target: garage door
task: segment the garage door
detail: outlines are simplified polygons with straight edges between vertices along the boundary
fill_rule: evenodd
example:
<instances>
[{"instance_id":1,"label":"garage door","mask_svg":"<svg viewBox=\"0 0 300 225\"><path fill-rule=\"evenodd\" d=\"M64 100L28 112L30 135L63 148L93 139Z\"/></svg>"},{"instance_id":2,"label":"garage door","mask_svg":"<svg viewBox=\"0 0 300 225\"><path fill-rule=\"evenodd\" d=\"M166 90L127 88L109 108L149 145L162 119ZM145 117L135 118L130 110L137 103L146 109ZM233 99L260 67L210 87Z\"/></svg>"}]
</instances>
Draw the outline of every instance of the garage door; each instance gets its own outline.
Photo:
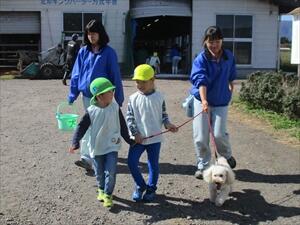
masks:
<instances>
[{"instance_id":1,"label":"garage door","mask_svg":"<svg viewBox=\"0 0 300 225\"><path fill-rule=\"evenodd\" d=\"M152 17L157 16L181 16L190 17L192 16L191 5L191 1L185 0L132 0L131 2L131 6L130 13L132 18Z\"/></svg>"},{"instance_id":2,"label":"garage door","mask_svg":"<svg viewBox=\"0 0 300 225\"><path fill-rule=\"evenodd\" d=\"M40 32L40 13L38 12L0 12L0 33L3 34L39 34Z\"/></svg>"}]
</instances>

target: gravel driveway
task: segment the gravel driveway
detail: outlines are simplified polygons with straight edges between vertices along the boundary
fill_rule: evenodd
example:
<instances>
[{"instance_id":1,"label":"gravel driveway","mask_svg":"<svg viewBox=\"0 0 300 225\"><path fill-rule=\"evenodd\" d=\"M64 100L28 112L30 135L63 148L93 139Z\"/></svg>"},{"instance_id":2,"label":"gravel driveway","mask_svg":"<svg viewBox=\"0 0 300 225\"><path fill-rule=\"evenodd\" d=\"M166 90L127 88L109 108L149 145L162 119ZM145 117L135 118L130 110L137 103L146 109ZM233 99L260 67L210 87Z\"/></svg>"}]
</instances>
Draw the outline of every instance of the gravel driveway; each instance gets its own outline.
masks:
<instances>
[{"instance_id":1,"label":"gravel driveway","mask_svg":"<svg viewBox=\"0 0 300 225\"><path fill-rule=\"evenodd\" d=\"M230 199L220 209L209 202L207 184L202 181L194 178L195 153L193 148L191 123L184 126L176 134L168 133L164 135L165 141L161 148L160 167L161 173L159 181L156 201L152 203L136 203L131 200L133 181L126 164L128 146L124 143L119 155L117 182L114 193L114 207L110 210L106 209L96 199L95 178L85 174L83 170L73 164L79 158L79 154L71 155L67 151L73 133L60 132L57 128L55 116L56 106L65 99L69 89L61 85L61 80L14 80L0 81L1 111L0 124L1 128L0 183L1 191L0 224L21 225L48 225L52 224L71 225L122 224L126 225L155 224L185 225L198 224L300 224L300 153L299 146L283 144L268 133L247 122L231 109L228 127L235 156L238 164L235 170L237 179ZM187 120L180 106L189 88L189 81L157 80L157 88L165 93L168 112L172 122L179 124ZM126 98L135 91L135 83L129 80L123 82ZM144 156L141 165L143 172L147 170ZM80 101L75 102L79 112L83 112ZM122 108L125 113L127 101Z\"/></svg>"}]
</instances>

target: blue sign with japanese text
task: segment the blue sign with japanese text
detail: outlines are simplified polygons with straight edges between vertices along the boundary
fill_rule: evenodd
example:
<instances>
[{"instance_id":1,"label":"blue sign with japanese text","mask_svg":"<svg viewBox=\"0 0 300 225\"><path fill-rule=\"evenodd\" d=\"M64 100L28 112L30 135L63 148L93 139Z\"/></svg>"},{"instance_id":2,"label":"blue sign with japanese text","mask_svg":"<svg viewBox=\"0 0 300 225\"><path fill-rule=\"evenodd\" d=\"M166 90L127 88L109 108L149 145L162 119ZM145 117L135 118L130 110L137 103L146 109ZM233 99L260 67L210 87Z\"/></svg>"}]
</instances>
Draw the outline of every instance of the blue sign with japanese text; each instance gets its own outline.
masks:
<instances>
[{"instance_id":1,"label":"blue sign with japanese text","mask_svg":"<svg viewBox=\"0 0 300 225\"><path fill-rule=\"evenodd\" d=\"M41 0L41 4L44 5L85 5L89 4L94 5L115 5L117 4L117 0Z\"/></svg>"}]
</instances>

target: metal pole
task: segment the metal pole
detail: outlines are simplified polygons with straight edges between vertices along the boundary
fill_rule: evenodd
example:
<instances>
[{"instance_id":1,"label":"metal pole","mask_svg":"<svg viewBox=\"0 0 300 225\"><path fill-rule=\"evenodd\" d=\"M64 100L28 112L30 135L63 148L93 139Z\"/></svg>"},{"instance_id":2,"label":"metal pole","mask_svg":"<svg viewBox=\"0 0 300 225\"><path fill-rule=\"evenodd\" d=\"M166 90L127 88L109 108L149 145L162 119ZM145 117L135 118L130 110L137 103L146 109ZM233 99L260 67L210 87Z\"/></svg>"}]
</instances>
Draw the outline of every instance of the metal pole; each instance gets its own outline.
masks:
<instances>
[{"instance_id":1,"label":"metal pole","mask_svg":"<svg viewBox=\"0 0 300 225\"><path fill-rule=\"evenodd\" d=\"M298 87L300 87L300 64L298 64Z\"/></svg>"}]
</instances>

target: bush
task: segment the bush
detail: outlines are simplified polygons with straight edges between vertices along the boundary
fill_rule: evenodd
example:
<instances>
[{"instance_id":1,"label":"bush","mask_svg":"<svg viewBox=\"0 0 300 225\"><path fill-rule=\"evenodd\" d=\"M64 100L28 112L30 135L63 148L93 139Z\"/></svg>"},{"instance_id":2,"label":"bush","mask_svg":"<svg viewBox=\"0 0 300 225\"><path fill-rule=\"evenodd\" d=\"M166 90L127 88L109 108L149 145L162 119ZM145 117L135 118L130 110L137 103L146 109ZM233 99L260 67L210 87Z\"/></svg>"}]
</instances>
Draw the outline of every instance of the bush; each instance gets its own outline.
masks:
<instances>
[{"instance_id":1,"label":"bush","mask_svg":"<svg viewBox=\"0 0 300 225\"><path fill-rule=\"evenodd\" d=\"M278 113L282 113L286 114L290 118L300 118L300 91L297 85L298 79L296 75L287 75L280 73L271 72L265 73L261 72L257 72L250 75L248 80L245 84L243 81L240 93L240 100L246 102L252 106L256 108L260 108L273 111Z\"/></svg>"},{"instance_id":2,"label":"bush","mask_svg":"<svg viewBox=\"0 0 300 225\"><path fill-rule=\"evenodd\" d=\"M284 114L288 116L290 118L295 119L300 118L300 91L299 87L296 86L292 88L287 90L286 93L286 94L283 99L283 106Z\"/></svg>"}]
</instances>

